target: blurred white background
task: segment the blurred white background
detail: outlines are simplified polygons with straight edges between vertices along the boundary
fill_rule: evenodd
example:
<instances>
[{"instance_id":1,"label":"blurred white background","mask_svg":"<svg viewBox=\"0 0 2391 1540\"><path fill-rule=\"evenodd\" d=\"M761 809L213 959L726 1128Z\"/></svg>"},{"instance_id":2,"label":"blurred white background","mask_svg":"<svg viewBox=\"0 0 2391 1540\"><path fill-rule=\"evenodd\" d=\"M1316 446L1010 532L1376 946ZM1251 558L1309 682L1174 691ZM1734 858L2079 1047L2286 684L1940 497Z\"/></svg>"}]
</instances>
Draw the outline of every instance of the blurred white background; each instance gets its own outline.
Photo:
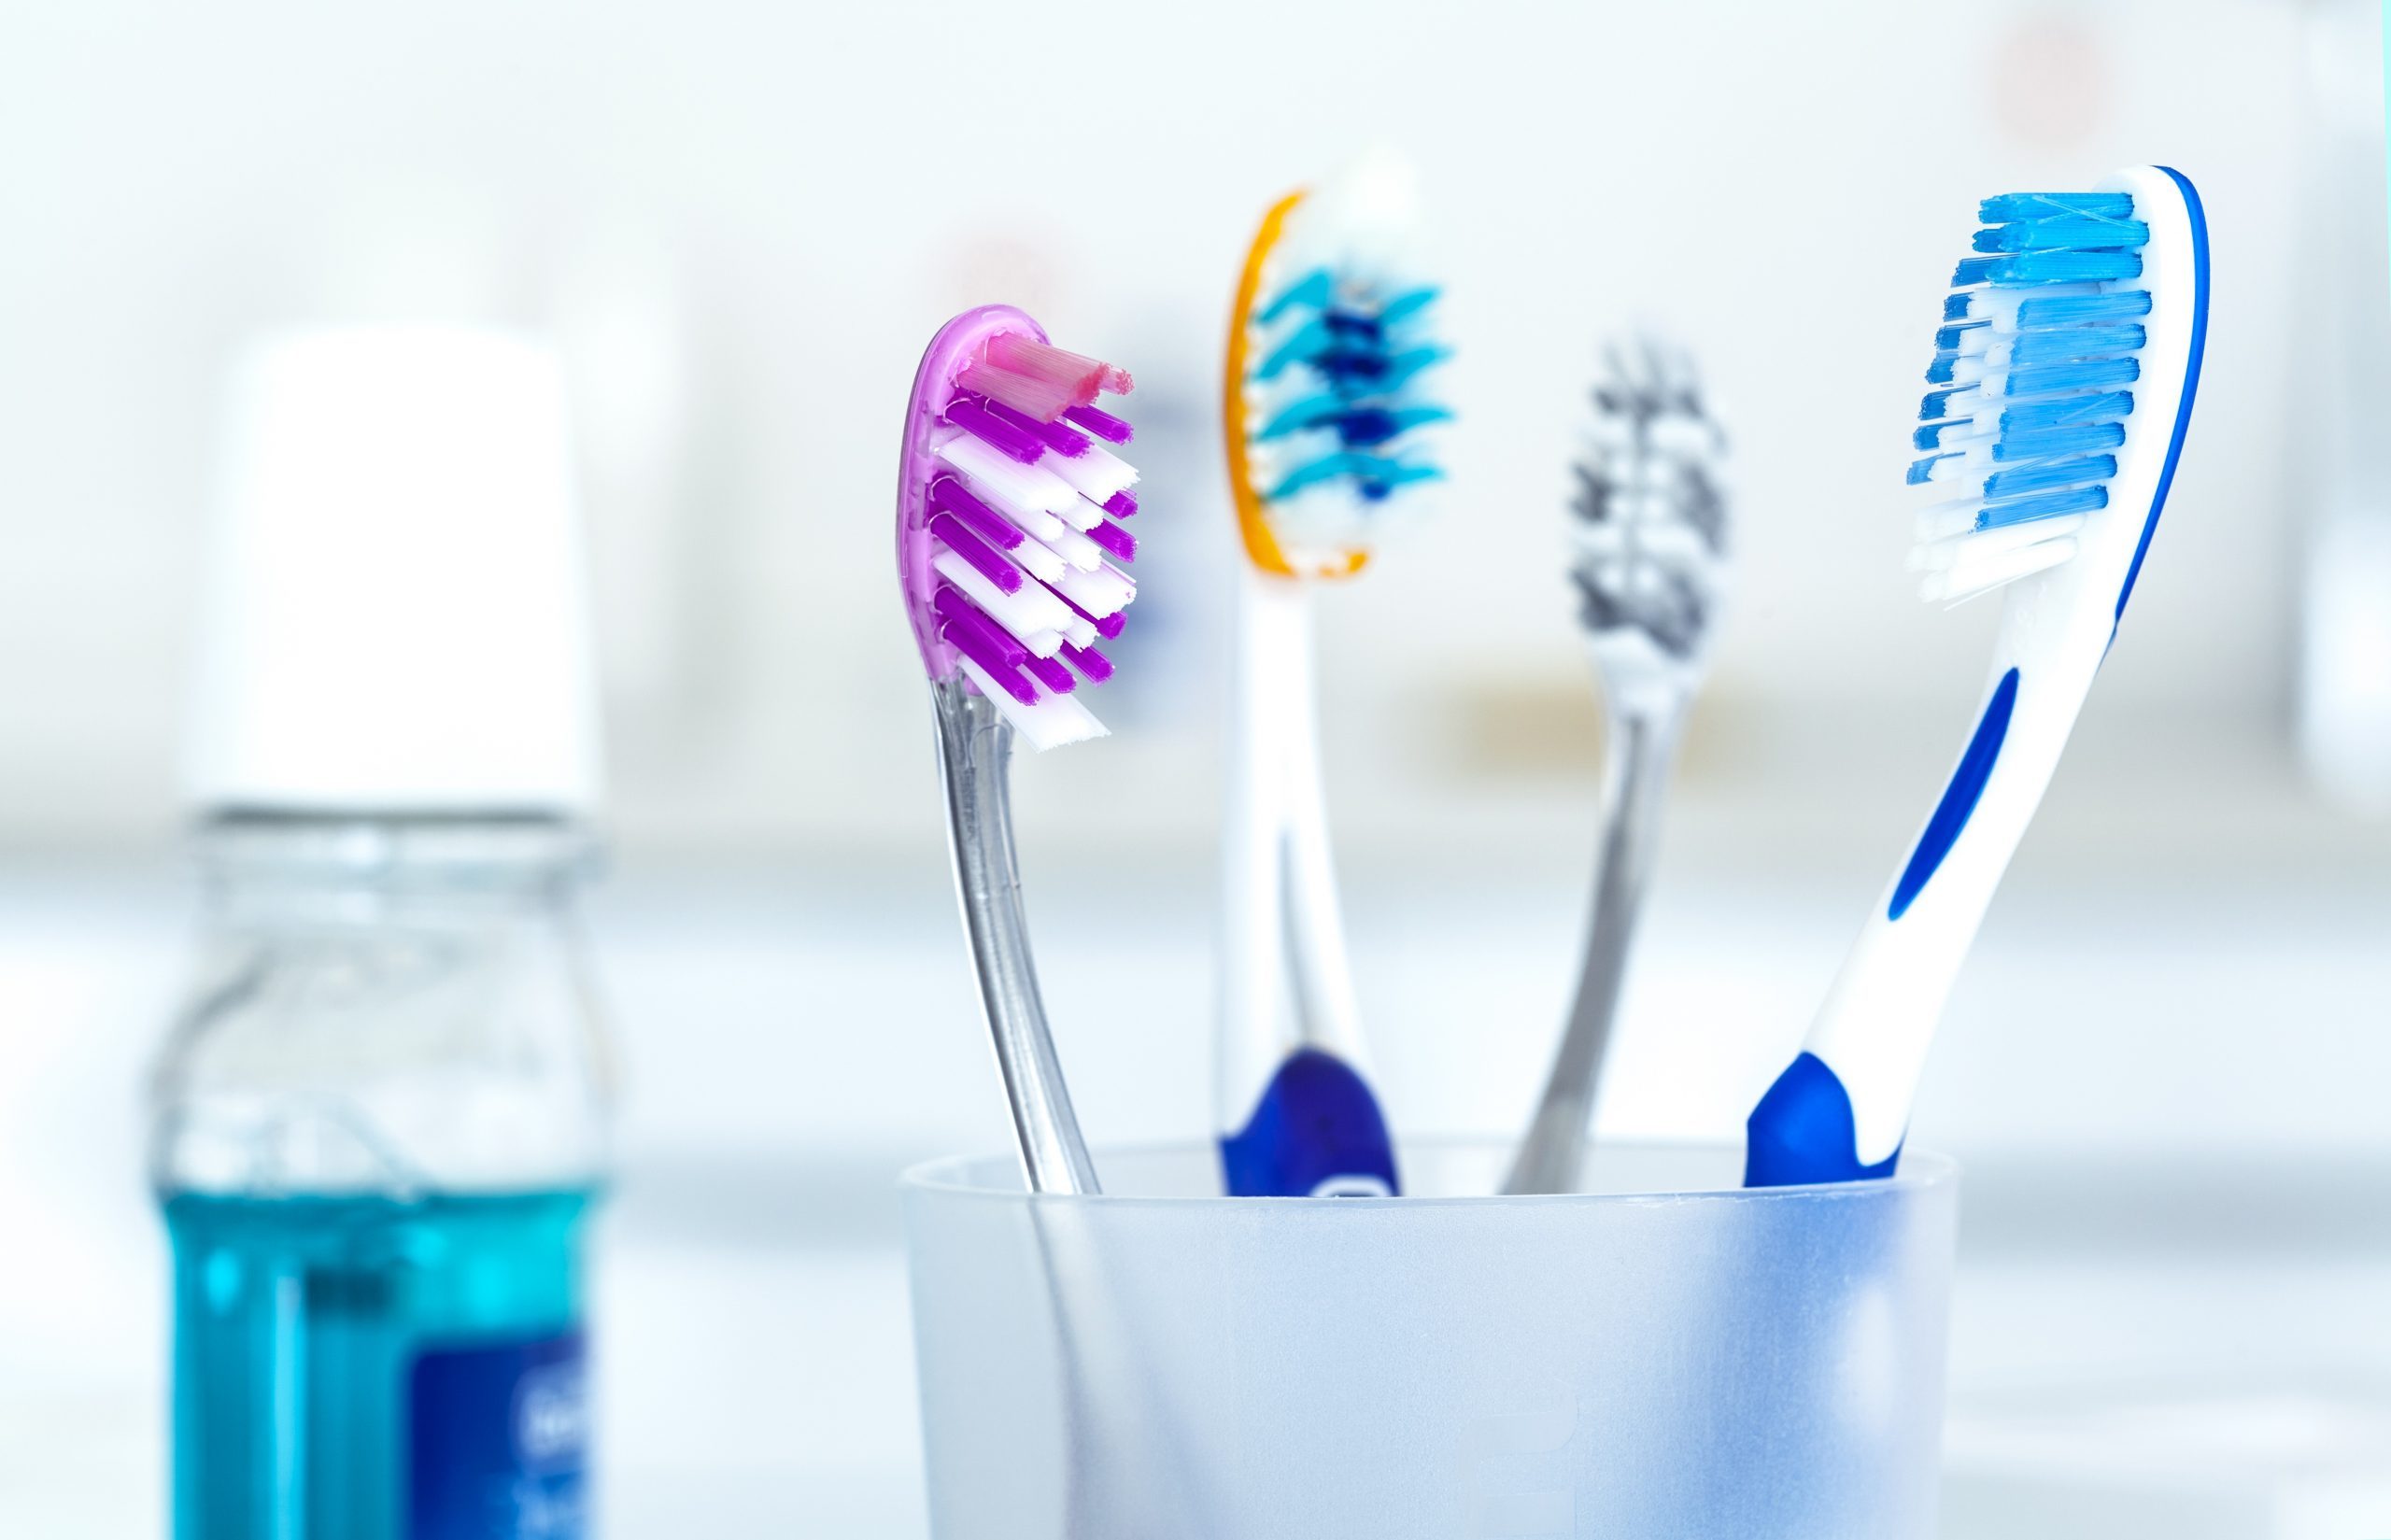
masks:
<instances>
[{"instance_id":1,"label":"blurred white background","mask_svg":"<svg viewBox=\"0 0 2391 1540\"><path fill-rule=\"evenodd\" d=\"M1598 342L1639 323L1680 336L1701 357L1735 440L1742 556L1717 678L1690 741L1604 1125L1616 1132L1729 1135L1783 1057L1966 728L1994 609L1926 610L1905 583L1904 445L1940 297L1981 197L2165 160L2200 182L2215 238L2215 310L2194 437L2129 625L1945 1024L1914 1135L1970 1162L1948 1533L2261 1535L2391 1533L2391 507L2375 467L2385 299L2381 46L2371 6L2324 0L1482 6L1247 4L1043 13L972 7L79 5L0 13L0 1533L158 1533L163 1260L140 1176L139 1071L177 992L187 914L175 760L222 367L262 328L360 318L488 321L551 334L572 366L603 627L616 871L595 913L632 1078L604 1302L613 1533L919 1533L908 1352L889 1180L905 1159L1005 1138L950 909L920 679L887 569L894 432L921 344L953 310L1004 298L1137 374L1145 586L1102 744L1020 768L1028 874L1067 1062L1099 1139L1204 1132L1210 883L1231 531L1211 413L1227 295L1252 221L1272 198L1380 140L1409 151L1435 208L1461 418L1442 521L1322 609L1325 756L1365 1006L1397 1115L1415 1127L1507 1128L1523 1116L1566 991L1592 837L1598 713L1560 574L1564 473Z\"/></svg>"}]
</instances>

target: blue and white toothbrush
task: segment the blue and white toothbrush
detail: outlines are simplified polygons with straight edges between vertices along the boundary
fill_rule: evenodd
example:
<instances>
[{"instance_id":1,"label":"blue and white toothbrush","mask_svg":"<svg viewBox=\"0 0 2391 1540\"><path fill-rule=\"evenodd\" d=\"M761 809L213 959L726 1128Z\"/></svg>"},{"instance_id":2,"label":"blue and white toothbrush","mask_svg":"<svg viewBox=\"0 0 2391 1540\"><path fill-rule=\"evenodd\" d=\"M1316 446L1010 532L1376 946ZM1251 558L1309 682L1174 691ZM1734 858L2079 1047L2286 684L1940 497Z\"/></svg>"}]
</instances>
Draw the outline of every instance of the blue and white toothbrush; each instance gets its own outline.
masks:
<instances>
[{"instance_id":1,"label":"blue and white toothbrush","mask_svg":"<svg viewBox=\"0 0 2391 1540\"><path fill-rule=\"evenodd\" d=\"M1747 1187L1888 1177L1895 1168L1930 1038L1994 891L2040 801L2130 595L2175 473L2200 378L2210 287L2206 220L2191 182L2164 166L2121 171L2092 192L2009 194L1986 201L1973 255L1959 263L1943 315L1908 481L1959 494L1920 513L1912 559L1927 600L1956 602L2007 585L2002 621L1978 722L1940 799L1848 955L1797 1057L1761 1099L1747 1121Z\"/></svg>"},{"instance_id":2,"label":"blue and white toothbrush","mask_svg":"<svg viewBox=\"0 0 2391 1540\"><path fill-rule=\"evenodd\" d=\"M1218 1083L1224 1182L1231 1195L1385 1195L1400 1190L1391 1135L1367 1077L1330 859L1316 742L1309 594L1320 584L1357 573L1387 533L1414 517L1440 472L1423 439L1450 414L1422 392L1419 376L1447 356L1434 337L1435 289L1421 282L1410 261L1415 222L1408 174L1400 162L1379 156L1313 191L1291 194L1268 212L1250 248L1230 323L1224 382L1224 445L1246 559L1238 563L1232 759L1225 822Z\"/></svg>"}]
</instances>

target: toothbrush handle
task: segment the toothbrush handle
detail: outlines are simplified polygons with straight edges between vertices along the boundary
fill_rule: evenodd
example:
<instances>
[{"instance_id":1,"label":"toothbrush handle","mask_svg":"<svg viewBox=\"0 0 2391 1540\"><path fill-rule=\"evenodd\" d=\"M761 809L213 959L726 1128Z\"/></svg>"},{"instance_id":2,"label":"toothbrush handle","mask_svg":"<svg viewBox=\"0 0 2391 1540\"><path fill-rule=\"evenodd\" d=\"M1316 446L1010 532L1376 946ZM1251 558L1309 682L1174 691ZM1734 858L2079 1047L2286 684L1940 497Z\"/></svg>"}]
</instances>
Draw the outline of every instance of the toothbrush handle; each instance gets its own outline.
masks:
<instances>
[{"instance_id":1,"label":"toothbrush handle","mask_svg":"<svg viewBox=\"0 0 2391 1540\"><path fill-rule=\"evenodd\" d=\"M1322 782L1308 611L1298 609L1289 623L1289 651L1278 746L1278 830L1282 913L1301 1041L1355 1062L1361 1057L1359 1016L1328 838L1325 801Z\"/></svg>"},{"instance_id":2,"label":"toothbrush handle","mask_svg":"<svg viewBox=\"0 0 2391 1540\"><path fill-rule=\"evenodd\" d=\"M1295 1195L1322 1193L1392 1193L1398 1187L1393 1150L1382 1111L1359 1068L1363 1049L1327 837L1316 742L1309 606L1299 584L1244 571L1240 579L1231 791L1227 818L1218 1093L1224 1181L1233 1195Z\"/></svg>"},{"instance_id":3,"label":"toothbrush handle","mask_svg":"<svg viewBox=\"0 0 2391 1540\"><path fill-rule=\"evenodd\" d=\"M1507 1194L1549 1194L1576 1190L1597 1087L1622 987L1626 963L1656 847L1663 789L1683 717L1684 700L1677 699L1649 709L1613 710L1606 755L1604 802L1606 816L1581 973L1564 1033L1547 1078L1539 1105L1503 1188Z\"/></svg>"},{"instance_id":4,"label":"toothbrush handle","mask_svg":"<svg viewBox=\"0 0 2391 1540\"><path fill-rule=\"evenodd\" d=\"M1305 637L1300 615L1284 614L1290 598L1263 588L1266 579L1241 572L1237 599L1229 750L1223 827L1223 879L1217 1010L1215 1093L1224 1129L1250 1106L1290 1043L1280 1003L1286 985L1283 777L1280 773L1289 713L1281 704L1286 671L1309 666L1308 657L1285 657L1289 643Z\"/></svg>"},{"instance_id":5,"label":"toothbrush handle","mask_svg":"<svg viewBox=\"0 0 2391 1540\"><path fill-rule=\"evenodd\" d=\"M991 701L972 692L960 678L932 685L938 747L959 902L973 965L1031 1192L1096 1194L1099 1184L1075 1117L1044 1013L1028 941L1011 823L1007 770L1013 732Z\"/></svg>"},{"instance_id":6,"label":"toothbrush handle","mask_svg":"<svg viewBox=\"0 0 2391 1540\"><path fill-rule=\"evenodd\" d=\"M1889 1175L1895 1168L1931 1036L1997 887L2044 793L2100 662L2098 646L2018 646L2004 637L1973 731L1941 798L1851 949L1813 1024L1802 1053L1763 1095L1747 1121L1747 1186L1852 1180Z\"/></svg>"}]
</instances>

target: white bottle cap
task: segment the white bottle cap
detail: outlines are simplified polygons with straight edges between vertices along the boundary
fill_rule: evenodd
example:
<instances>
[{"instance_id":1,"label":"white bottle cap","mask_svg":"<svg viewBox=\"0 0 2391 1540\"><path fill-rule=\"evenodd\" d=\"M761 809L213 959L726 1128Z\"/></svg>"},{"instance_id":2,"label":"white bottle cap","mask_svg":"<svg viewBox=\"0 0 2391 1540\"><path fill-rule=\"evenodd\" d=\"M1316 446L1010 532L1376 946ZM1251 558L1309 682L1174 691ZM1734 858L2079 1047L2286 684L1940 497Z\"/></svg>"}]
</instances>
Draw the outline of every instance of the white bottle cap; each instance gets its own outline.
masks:
<instances>
[{"instance_id":1,"label":"white bottle cap","mask_svg":"<svg viewBox=\"0 0 2391 1540\"><path fill-rule=\"evenodd\" d=\"M546 346L517 335L447 327L361 327L290 334L254 346L233 374L217 524L207 563L186 786L198 811L570 814L592 812L600 789L590 626L561 370Z\"/></svg>"}]
</instances>

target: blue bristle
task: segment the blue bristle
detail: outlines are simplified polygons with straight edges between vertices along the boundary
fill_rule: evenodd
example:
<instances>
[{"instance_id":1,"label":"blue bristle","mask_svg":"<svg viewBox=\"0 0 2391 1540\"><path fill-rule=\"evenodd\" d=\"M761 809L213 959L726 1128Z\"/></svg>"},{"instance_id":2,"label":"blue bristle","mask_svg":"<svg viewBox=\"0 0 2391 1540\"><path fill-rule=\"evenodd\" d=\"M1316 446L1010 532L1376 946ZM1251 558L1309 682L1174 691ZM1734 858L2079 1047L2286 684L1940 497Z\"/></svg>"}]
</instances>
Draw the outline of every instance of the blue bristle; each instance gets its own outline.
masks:
<instances>
[{"instance_id":1,"label":"blue bristle","mask_svg":"<svg viewBox=\"0 0 2391 1540\"><path fill-rule=\"evenodd\" d=\"M1253 372L1253 378L1266 381L1275 378L1293 364L1309 361L1315 355L1326 351L1330 345L1330 334L1324 319L1315 315L1296 330L1270 353Z\"/></svg>"},{"instance_id":2,"label":"blue bristle","mask_svg":"<svg viewBox=\"0 0 2391 1540\"><path fill-rule=\"evenodd\" d=\"M1351 476L1364 495L1378 500L1395 487L1441 476L1435 467L1405 463L1390 458L1355 450L1329 454L1295 469L1266 494L1273 500L1285 499L1309 487L1343 476Z\"/></svg>"},{"instance_id":3,"label":"blue bristle","mask_svg":"<svg viewBox=\"0 0 2391 1540\"><path fill-rule=\"evenodd\" d=\"M1333 393L1324 392L1301 398L1282 409L1252 436L1257 442L1272 440L1322 424L1335 417L1344 407L1343 402Z\"/></svg>"},{"instance_id":4,"label":"blue bristle","mask_svg":"<svg viewBox=\"0 0 2391 1540\"><path fill-rule=\"evenodd\" d=\"M1374 448L1415 428L1450 418L1451 414L1441 407L1423 405L1402 408L1366 407L1345 414L1338 421L1339 434L1348 445Z\"/></svg>"},{"instance_id":5,"label":"blue bristle","mask_svg":"<svg viewBox=\"0 0 2391 1540\"><path fill-rule=\"evenodd\" d=\"M2062 249L2095 250L2137 248L2148 243L2148 225L2127 219L2106 220L2070 216L2021 220L1988 227L1976 232L1972 245L1977 252L2016 252Z\"/></svg>"},{"instance_id":6,"label":"blue bristle","mask_svg":"<svg viewBox=\"0 0 2391 1540\"><path fill-rule=\"evenodd\" d=\"M2109 495L2104 485L2093 485L2035 495L1987 505L1977 516L1976 524L1979 530L1996 529L2077 513L2095 511L2106 507Z\"/></svg>"},{"instance_id":7,"label":"blue bristle","mask_svg":"<svg viewBox=\"0 0 2391 1540\"><path fill-rule=\"evenodd\" d=\"M2103 509L2134 401L2129 387L2138 382L2151 295L2138 289L2115 288L2097 292L2031 293L2058 285L2123 285L2140 276L2150 233L2126 192L2005 194L1983 201L1973 254L1957 264L1926 377L1938 387L1922 397L1911 444L1924 454L1906 472L1912 486L1930 481L1938 463L1962 453L1945 445L1975 442L1965 453L1983 453L1978 434L1994 426L1990 472L1978 483L1973 469L1959 482L1979 487L1985 502L1974 521L1979 530L1998 529ZM1997 389L2009 400L1994 424L1950 413L1982 412L1982 399L1957 379L1963 332L1979 323L1996 327L1987 362L2001 374ZM1979 284L2022 296L1983 303L1971 290Z\"/></svg>"},{"instance_id":8,"label":"blue bristle","mask_svg":"<svg viewBox=\"0 0 2391 1540\"><path fill-rule=\"evenodd\" d=\"M1911 486L1921 486L1929 483L1932 467L1941 460L1958 458L1956 454L1938 454L1927 456L1916 461L1910 466L1906 483Z\"/></svg>"},{"instance_id":9,"label":"blue bristle","mask_svg":"<svg viewBox=\"0 0 2391 1540\"><path fill-rule=\"evenodd\" d=\"M1423 286L1399 290L1381 301L1369 284L1339 283L1334 272L1324 268L1307 273L1257 315L1259 324L1283 320L1289 330L1251 374L1255 381L1270 381L1300 369L1307 389L1280 407L1255 434L1255 441L1292 441L1304 458L1264 494L1279 500L1324 484L1341 483L1364 502L1381 502L1397 489L1439 475L1435 468L1404 454L1404 438L1414 430L1450 417L1450 412L1412 393L1414 377L1448 355L1430 340L1436 288Z\"/></svg>"},{"instance_id":10,"label":"blue bristle","mask_svg":"<svg viewBox=\"0 0 2391 1540\"><path fill-rule=\"evenodd\" d=\"M1326 268L1316 268L1296 280L1262 308L1255 318L1259 324L1271 324L1288 310L1298 305L1314 309L1324 309L1334 297L1334 278Z\"/></svg>"},{"instance_id":11,"label":"blue bristle","mask_svg":"<svg viewBox=\"0 0 2391 1540\"><path fill-rule=\"evenodd\" d=\"M2143 327L2131 323L2076 326L2022 332L2012 342L2011 361L2032 363L2123 356L2138 351L2146 340Z\"/></svg>"},{"instance_id":12,"label":"blue bristle","mask_svg":"<svg viewBox=\"0 0 2391 1540\"><path fill-rule=\"evenodd\" d=\"M2042 429L2078 427L2129 416L2132 406L2132 395L2123 391L2109 391L2042 401L2024 402L2007 408L2001 414L2001 431L2004 439L2014 432L2030 431Z\"/></svg>"},{"instance_id":13,"label":"blue bristle","mask_svg":"<svg viewBox=\"0 0 2391 1540\"><path fill-rule=\"evenodd\" d=\"M1374 389L1382 388L1390 360L1382 350L1370 346L1338 346L1315 353L1303 360L1328 377L1333 385L1346 385L1355 389Z\"/></svg>"},{"instance_id":14,"label":"blue bristle","mask_svg":"<svg viewBox=\"0 0 2391 1540\"><path fill-rule=\"evenodd\" d=\"M1442 361L1450 356L1450 348L1431 346L1395 353L1389 360L1380 382L1382 389L1391 391L1400 389L1423 369Z\"/></svg>"},{"instance_id":15,"label":"blue bristle","mask_svg":"<svg viewBox=\"0 0 2391 1540\"><path fill-rule=\"evenodd\" d=\"M2129 193L2120 192L2023 192L2004 194L1984 200L1979 206L1979 222L1994 225L2018 219L2044 218L2060 213L2103 219L2128 219L2134 213Z\"/></svg>"},{"instance_id":16,"label":"blue bristle","mask_svg":"<svg viewBox=\"0 0 2391 1540\"><path fill-rule=\"evenodd\" d=\"M1989 283L1999 286L2018 287L2047 284L2118 281L2139 277L2143 270L2141 257L2135 252L2064 250L2030 252L1962 259L1955 270L1953 287Z\"/></svg>"},{"instance_id":17,"label":"blue bristle","mask_svg":"<svg viewBox=\"0 0 2391 1540\"><path fill-rule=\"evenodd\" d=\"M2013 469L1994 472L1984 482L1984 495L1990 500L2043 491L2106 479L2116 472L2116 459L2108 454L2060 459L2043 459Z\"/></svg>"},{"instance_id":18,"label":"blue bristle","mask_svg":"<svg viewBox=\"0 0 2391 1540\"><path fill-rule=\"evenodd\" d=\"M2117 448L2126 439L2122 423L2111 421L2084 426L2050 429L2003 435L1991 451L1997 463L2019 463L2049 456L2070 456Z\"/></svg>"},{"instance_id":19,"label":"blue bristle","mask_svg":"<svg viewBox=\"0 0 2391 1540\"><path fill-rule=\"evenodd\" d=\"M1363 342L1375 345L1383 341L1383 329L1379 318L1374 316L1331 307L1323 312L1322 319L1331 334L1345 342Z\"/></svg>"},{"instance_id":20,"label":"blue bristle","mask_svg":"<svg viewBox=\"0 0 2391 1540\"><path fill-rule=\"evenodd\" d=\"M2149 291L2135 290L2084 295L2047 296L2026 299L2019 303L2016 324L2021 328L2053 327L2092 322L2138 319L2148 315L2152 304Z\"/></svg>"},{"instance_id":21,"label":"blue bristle","mask_svg":"<svg viewBox=\"0 0 2391 1540\"><path fill-rule=\"evenodd\" d=\"M2133 383L2140 378L2140 362L2132 358L2080 360L2010 369L2003 393L2013 397L2058 393L2065 391L2104 390Z\"/></svg>"}]
</instances>

